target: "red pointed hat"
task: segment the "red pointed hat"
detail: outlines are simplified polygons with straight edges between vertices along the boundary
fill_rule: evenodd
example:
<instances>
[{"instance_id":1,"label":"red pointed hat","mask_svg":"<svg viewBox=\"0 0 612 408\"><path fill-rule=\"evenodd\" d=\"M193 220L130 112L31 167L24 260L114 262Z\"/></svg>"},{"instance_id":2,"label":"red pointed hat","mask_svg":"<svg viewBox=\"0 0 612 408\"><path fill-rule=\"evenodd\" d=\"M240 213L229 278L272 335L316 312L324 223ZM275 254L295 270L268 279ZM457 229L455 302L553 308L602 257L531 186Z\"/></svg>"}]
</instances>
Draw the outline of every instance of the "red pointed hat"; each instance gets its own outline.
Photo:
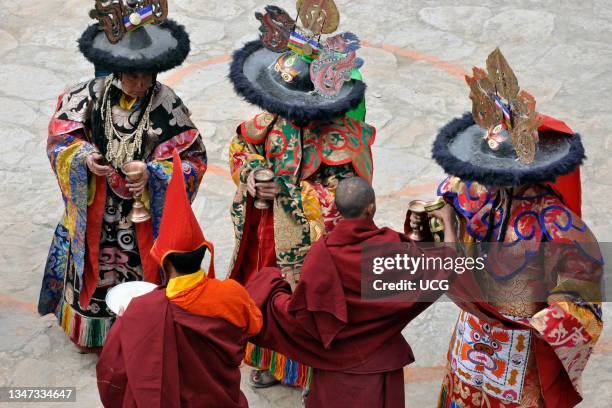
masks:
<instances>
[{"instance_id":1,"label":"red pointed hat","mask_svg":"<svg viewBox=\"0 0 612 408\"><path fill-rule=\"evenodd\" d=\"M194 251L204 246L208 248L211 253L211 262L208 274L210 278L214 277L214 248L211 242L207 241L194 214L186 192L181 160L176 148L173 153L173 175L166 191L165 203L158 236L151 250L151 255L159 265L163 265L165 257L172 253L186 253Z\"/></svg>"}]
</instances>

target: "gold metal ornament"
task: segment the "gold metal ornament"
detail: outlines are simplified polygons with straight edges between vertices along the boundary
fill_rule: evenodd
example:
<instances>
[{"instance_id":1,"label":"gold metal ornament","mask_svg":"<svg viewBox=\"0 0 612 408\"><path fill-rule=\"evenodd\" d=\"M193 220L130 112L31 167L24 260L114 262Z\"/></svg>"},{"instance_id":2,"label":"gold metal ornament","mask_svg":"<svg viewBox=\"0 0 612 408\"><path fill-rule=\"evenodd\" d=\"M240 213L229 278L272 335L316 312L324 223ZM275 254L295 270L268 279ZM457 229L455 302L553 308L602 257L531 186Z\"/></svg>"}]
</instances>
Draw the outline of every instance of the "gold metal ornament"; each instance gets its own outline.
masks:
<instances>
[{"instance_id":1,"label":"gold metal ornament","mask_svg":"<svg viewBox=\"0 0 612 408\"><path fill-rule=\"evenodd\" d=\"M498 47L487 58L487 72L474 66L472 76L466 75L465 79L470 88L470 98L473 104L472 111L475 122L487 131L485 139L492 150L497 150L503 138L502 133L506 129L518 158L524 164L532 163L535 159L539 137L537 130L541 124L541 119L536 111L536 102L534 97L526 91L521 91L515 74ZM501 104L507 111L505 116Z\"/></svg>"},{"instance_id":2,"label":"gold metal ornament","mask_svg":"<svg viewBox=\"0 0 612 408\"><path fill-rule=\"evenodd\" d=\"M304 55L308 55L306 56L312 55L313 51L312 47L310 44L306 43L302 46L302 48Z\"/></svg>"},{"instance_id":3,"label":"gold metal ornament","mask_svg":"<svg viewBox=\"0 0 612 408\"><path fill-rule=\"evenodd\" d=\"M492 82L490 81L486 72L478 67L474 67L472 76L465 75L465 79L470 88L470 98L472 101L472 112L475 122L482 128L487 129L500 123L502 116L498 111L494 101L489 95L494 94L494 87Z\"/></svg>"},{"instance_id":4,"label":"gold metal ornament","mask_svg":"<svg viewBox=\"0 0 612 408\"><path fill-rule=\"evenodd\" d=\"M535 159L539 137L537 129L542 125L542 119L537 113L535 109L536 103L534 97L525 91L521 91L515 103L517 113L516 114L517 119L511 135L514 147L520 160L525 163L532 163Z\"/></svg>"},{"instance_id":5,"label":"gold metal ornament","mask_svg":"<svg viewBox=\"0 0 612 408\"><path fill-rule=\"evenodd\" d=\"M432 201L418 200L414 200L409 203L409 211L420 216L427 215L428 219L428 227L437 242L438 238L444 229L444 225L442 221L435 217L428 215L432 212L443 208L446 204L444 200L440 197L437 199ZM408 237L417 242L423 241L424 237L423 230L419 228L420 229L413 229Z\"/></svg>"},{"instance_id":6,"label":"gold metal ornament","mask_svg":"<svg viewBox=\"0 0 612 408\"><path fill-rule=\"evenodd\" d=\"M439 198L433 201L427 202L424 206L424 208L426 212L430 212L435 211L441 209L445 206L445 202L443 198L439 196Z\"/></svg>"},{"instance_id":7,"label":"gold metal ornament","mask_svg":"<svg viewBox=\"0 0 612 408\"><path fill-rule=\"evenodd\" d=\"M305 29L313 33L313 35L317 36L321 34L329 34L335 32L339 26L340 16L337 6L333 0L298 0L296 5L298 12L299 19L304 29Z\"/></svg>"},{"instance_id":8,"label":"gold metal ornament","mask_svg":"<svg viewBox=\"0 0 612 408\"><path fill-rule=\"evenodd\" d=\"M435 242L442 242L444 239L444 234L445 226L444 222L440 219L434 216L429 218L429 225L430 231L433 237ZM424 207L427 213L429 213L443 208L446 204L442 197L438 197L438 199L427 203Z\"/></svg>"},{"instance_id":9,"label":"gold metal ornament","mask_svg":"<svg viewBox=\"0 0 612 408\"><path fill-rule=\"evenodd\" d=\"M142 202L142 194L134 194L134 200L131 211L128 216L128 220L134 223L140 223L145 222L151 219L151 215ZM147 172L147 164L141 161L132 161L122 166L122 170L125 175L127 180L131 182L137 182L142 176L143 172Z\"/></svg>"},{"instance_id":10,"label":"gold metal ornament","mask_svg":"<svg viewBox=\"0 0 612 408\"><path fill-rule=\"evenodd\" d=\"M511 101L517 98L519 91L518 81L513 71L499 48L496 48L488 57L486 62L489 80L493 83L496 93L501 97L507 101Z\"/></svg>"}]
</instances>

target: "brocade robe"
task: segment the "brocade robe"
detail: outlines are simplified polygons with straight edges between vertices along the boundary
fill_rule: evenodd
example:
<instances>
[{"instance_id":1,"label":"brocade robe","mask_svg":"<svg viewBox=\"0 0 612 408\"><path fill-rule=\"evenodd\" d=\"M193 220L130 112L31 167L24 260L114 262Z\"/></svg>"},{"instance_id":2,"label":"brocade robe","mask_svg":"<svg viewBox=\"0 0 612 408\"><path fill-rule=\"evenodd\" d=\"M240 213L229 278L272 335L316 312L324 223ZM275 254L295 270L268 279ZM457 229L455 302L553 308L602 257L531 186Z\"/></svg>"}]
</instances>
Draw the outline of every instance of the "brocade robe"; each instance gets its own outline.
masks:
<instances>
[{"instance_id":1,"label":"brocade robe","mask_svg":"<svg viewBox=\"0 0 612 408\"><path fill-rule=\"evenodd\" d=\"M340 216L334 205L335 190L339 180L358 175L371 182L373 174L371 147L375 138L375 129L361 121L347 117L301 127L278 116L265 112L240 125L230 147L230 168L237 190L231 210L236 240L236 244L229 276L244 284L263 267L278 267L291 275L287 278L298 280L302 263L312 243L333 229ZM307 367L289 360L277 353L249 345L247 349L247 363L262 369L269 369L278 379L289 385L306 386L309 378ZM246 191L246 182L250 172L260 167L266 167L272 169L281 191L268 210L254 209L253 199Z\"/></svg>"},{"instance_id":2,"label":"brocade robe","mask_svg":"<svg viewBox=\"0 0 612 408\"><path fill-rule=\"evenodd\" d=\"M447 372L444 379L439 407L497 408L540 407L570 408L581 402L580 377L602 331L601 289L600 284L603 260L594 236L577 214L570 210L549 186L533 185L507 190L496 188L487 189L480 185L450 177L440 185L439 194L453 205L461 220L461 241L469 243L488 241L498 242L487 253L486 269L474 276L470 294L475 303L464 303L449 346Z\"/></svg>"},{"instance_id":3,"label":"brocade robe","mask_svg":"<svg viewBox=\"0 0 612 408\"><path fill-rule=\"evenodd\" d=\"M59 97L57 107L49 125L47 152L53 170L56 175L65 207L63 216L55 231L45 268L38 308L40 315L55 313L62 328L74 343L85 349L102 347L113 320L113 313L107 309L104 299L107 291L118 283L134 280L145 280L160 284L163 279L160 270L147 256L157 233L163 209L166 186L172 174L172 150L177 148L183 159L183 169L189 196L194 199L207 165L206 151L199 132L189 118L190 113L181 100L171 89L159 83L154 85L149 129L144 132L141 150L133 159L146 161L149 181L142 198L152 214L151 221L134 225L126 219L133 202L132 195L127 189L125 176L116 168L106 177L95 176L88 169L84 159L93 151L99 151L104 157L107 146L106 136L96 124L102 123L101 108L106 78L97 78L70 88ZM120 132L129 133L134 131L144 107L123 108L116 97L112 110L115 128ZM122 95L116 80L111 85L113 94Z\"/></svg>"}]
</instances>

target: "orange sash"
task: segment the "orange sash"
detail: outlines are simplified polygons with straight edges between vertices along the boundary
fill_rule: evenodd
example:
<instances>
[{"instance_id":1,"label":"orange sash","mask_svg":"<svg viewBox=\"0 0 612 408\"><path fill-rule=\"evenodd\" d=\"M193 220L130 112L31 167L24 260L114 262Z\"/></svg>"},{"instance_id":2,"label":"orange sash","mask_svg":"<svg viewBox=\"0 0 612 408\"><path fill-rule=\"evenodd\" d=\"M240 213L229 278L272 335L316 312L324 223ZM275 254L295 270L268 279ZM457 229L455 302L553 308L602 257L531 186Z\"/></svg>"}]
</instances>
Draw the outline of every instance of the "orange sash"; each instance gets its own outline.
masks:
<instances>
[{"instance_id":1,"label":"orange sash","mask_svg":"<svg viewBox=\"0 0 612 408\"><path fill-rule=\"evenodd\" d=\"M245 332L246 337L251 337L257 334L261 329L263 322L261 311L257 307L245 289L237 282L231 279L222 281L205 277L194 285L169 298L171 302L189 312L197 315L222 319L241 329Z\"/></svg>"}]
</instances>

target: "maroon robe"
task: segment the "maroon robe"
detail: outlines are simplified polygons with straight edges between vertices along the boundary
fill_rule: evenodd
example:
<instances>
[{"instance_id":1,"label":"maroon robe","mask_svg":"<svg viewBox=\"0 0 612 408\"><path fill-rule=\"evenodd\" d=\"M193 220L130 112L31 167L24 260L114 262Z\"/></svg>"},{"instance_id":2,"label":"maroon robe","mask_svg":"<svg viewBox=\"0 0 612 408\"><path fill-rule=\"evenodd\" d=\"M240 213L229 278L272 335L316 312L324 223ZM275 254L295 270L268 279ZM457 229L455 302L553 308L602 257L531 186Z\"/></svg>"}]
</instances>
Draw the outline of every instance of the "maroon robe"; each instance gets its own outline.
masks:
<instances>
[{"instance_id":1,"label":"maroon robe","mask_svg":"<svg viewBox=\"0 0 612 408\"><path fill-rule=\"evenodd\" d=\"M401 333L404 327L429 306L432 302L402 302L366 301L361 299L361 251L363 245L385 245L410 241L406 236L387 228L380 229L370 220L341 220L333 231L312 245L301 271L301 279L293 294L277 268L266 268L255 274L247 284L247 290L262 311L264 318L264 327L259 336L252 340L255 344L276 350L313 368L312 388L306 402L306 407L404 407L404 390L403 367L414 361L412 350ZM427 271L427 279L450 279L451 271ZM429 256L454 256L454 252L446 248L426 250ZM419 279L423 276L417 272L413 279ZM422 252L414 246L415 256Z\"/></svg>"},{"instance_id":2,"label":"maroon robe","mask_svg":"<svg viewBox=\"0 0 612 408\"><path fill-rule=\"evenodd\" d=\"M141 407L145 408L200 407L247 407L248 403L240 388L240 365L244 355L245 340L242 330L222 319L194 315L171 303L166 297L165 288L159 288L149 294L133 299L124 315L116 320L108 337L97 366L98 389L104 407Z\"/></svg>"}]
</instances>

